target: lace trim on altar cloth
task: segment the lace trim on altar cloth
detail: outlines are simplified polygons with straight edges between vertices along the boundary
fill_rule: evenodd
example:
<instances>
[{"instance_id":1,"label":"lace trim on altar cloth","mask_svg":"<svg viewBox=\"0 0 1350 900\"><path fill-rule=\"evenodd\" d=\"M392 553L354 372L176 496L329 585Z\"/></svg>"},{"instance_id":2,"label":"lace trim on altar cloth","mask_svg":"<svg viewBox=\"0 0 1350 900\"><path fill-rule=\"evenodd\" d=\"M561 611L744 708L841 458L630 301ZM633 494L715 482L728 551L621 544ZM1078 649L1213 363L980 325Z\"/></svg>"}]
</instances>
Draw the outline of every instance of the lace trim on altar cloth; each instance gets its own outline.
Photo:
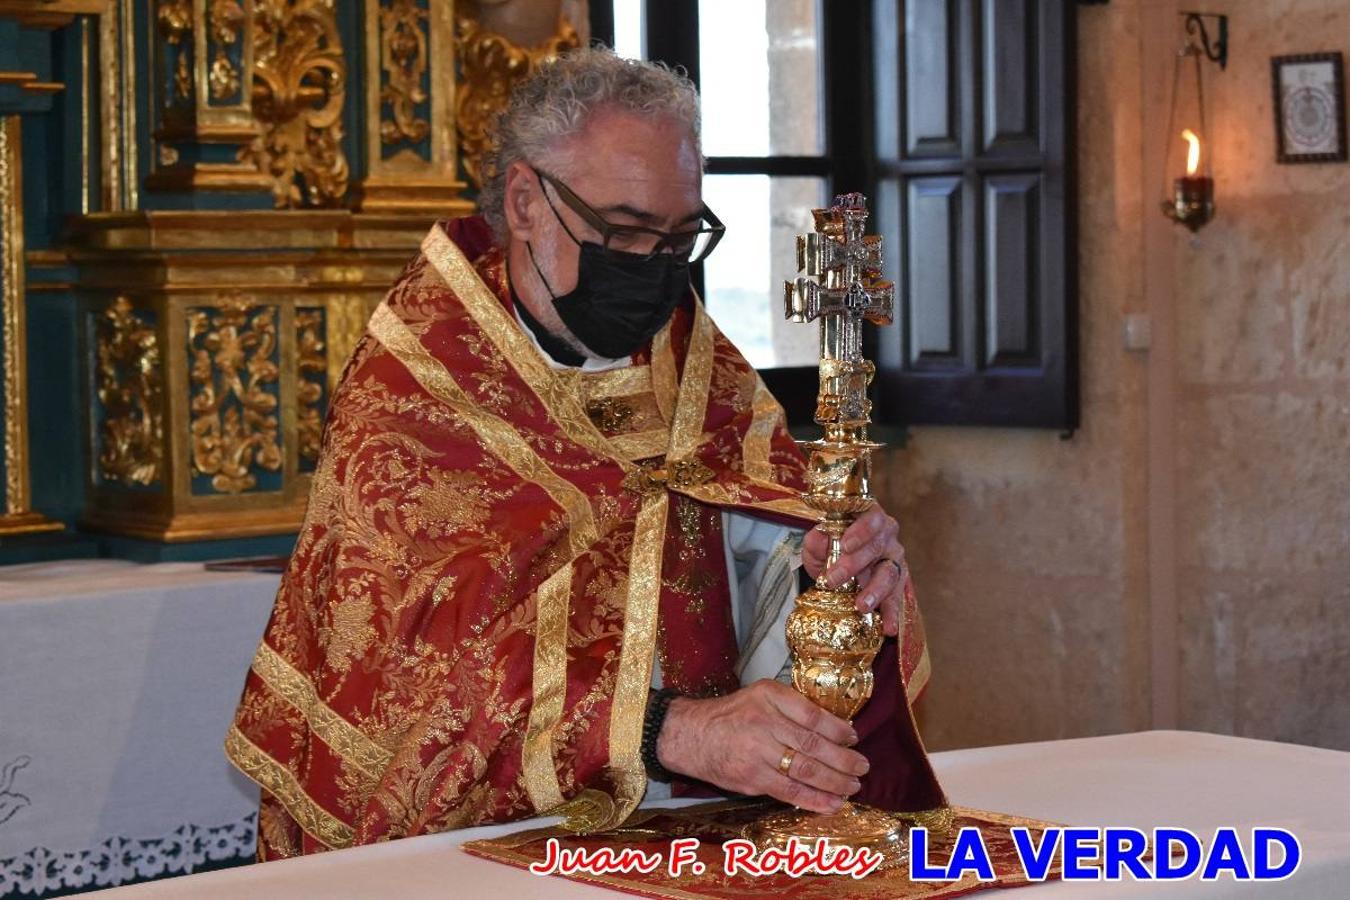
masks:
<instances>
[{"instance_id":1,"label":"lace trim on altar cloth","mask_svg":"<svg viewBox=\"0 0 1350 900\"><path fill-rule=\"evenodd\" d=\"M40 847L13 858L0 860L0 900L49 896L103 888L168 876L190 874L204 869L221 868L220 864L253 859L256 848L256 813L251 813L239 821L212 827L185 824L167 836L149 839L113 837L92 849L59 853Z\"/></svg>"}]
</instances>

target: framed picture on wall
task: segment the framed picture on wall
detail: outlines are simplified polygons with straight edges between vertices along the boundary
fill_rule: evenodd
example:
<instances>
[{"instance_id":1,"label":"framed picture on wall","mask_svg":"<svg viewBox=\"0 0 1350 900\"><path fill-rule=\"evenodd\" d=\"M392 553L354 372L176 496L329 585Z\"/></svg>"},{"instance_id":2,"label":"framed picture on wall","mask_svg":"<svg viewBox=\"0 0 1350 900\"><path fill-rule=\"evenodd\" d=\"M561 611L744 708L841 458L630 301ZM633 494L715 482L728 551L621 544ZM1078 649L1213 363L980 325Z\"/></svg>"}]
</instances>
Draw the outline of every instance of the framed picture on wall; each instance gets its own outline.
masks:
<instances>
[{"instance_id":1,"label":"framed picture on wall","mask_svg":"<svg viewBox=\"0 0 1350 900\"><path fill-rule=\"evenodd\" d=\"M1335 52L1282 56L1272 58L1277 157L1279 163L1344 162L1347 158L1346 107L1342 53Z\"/></svg>"}]
</instances>

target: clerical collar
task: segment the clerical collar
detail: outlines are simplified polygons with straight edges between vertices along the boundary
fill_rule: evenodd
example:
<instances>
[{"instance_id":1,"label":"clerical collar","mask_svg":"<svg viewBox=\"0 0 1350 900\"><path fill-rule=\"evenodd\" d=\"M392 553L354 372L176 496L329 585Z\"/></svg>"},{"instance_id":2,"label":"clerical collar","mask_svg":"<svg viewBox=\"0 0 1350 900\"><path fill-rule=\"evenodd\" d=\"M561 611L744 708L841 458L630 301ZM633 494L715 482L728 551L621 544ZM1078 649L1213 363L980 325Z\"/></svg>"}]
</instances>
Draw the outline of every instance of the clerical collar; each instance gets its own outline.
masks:
<instances>
[{"instance_id":1,"label":"clerical collar","mask_svg":"<svg viewBox=\"0 0 1350 900\"><path fill-rule=\"evenodd\" d=\"M519 319L543 351L555 361L565 366L580 367L586 362L586 358L540 324L519 298L513 285L510 289L511 298Z\"/></svg>"}]
</instances>

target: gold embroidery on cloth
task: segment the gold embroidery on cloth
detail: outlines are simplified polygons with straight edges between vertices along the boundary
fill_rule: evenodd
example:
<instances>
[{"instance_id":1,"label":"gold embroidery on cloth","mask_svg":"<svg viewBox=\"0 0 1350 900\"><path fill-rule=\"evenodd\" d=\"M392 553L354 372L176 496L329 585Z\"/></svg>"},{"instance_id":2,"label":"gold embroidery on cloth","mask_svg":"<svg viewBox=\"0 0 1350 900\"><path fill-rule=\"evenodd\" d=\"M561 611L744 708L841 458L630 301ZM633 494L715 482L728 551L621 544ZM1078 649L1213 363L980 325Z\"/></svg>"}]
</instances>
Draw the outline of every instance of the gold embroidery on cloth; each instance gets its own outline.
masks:
<instances>
[{"instance_id":1,"label":"gold embroidery on cloth","mask_svg":"<svg viewBox=\"0 0 1350 900\"><path fill-rule=\"evenodd\" d=\"M671 325L669 323L653 338L651 372L652 382L660 414L667 423L671 423L674 419L678 389L677 372L671 340Z\"/></svg>"},{"instance_id":2,"label":"gold embroidery on cloth","mask_svg":"<svg viewBox=\"0 0 1350 900\"><path fill-rule=\"evenodd\" d=\"M542 583L536 593L536 628L532 674L533 694L526 735L522 747L523 780L536 812L542 814L563 802L553 749L554 734L563 715L566 690L568 618L574 568L570 561Z\"/></svg>"},{"instance_id":3,"label":"gold embroidery on cloth","mask_svg":"<svg viewBox=\"0 0 1350 900\"><path fill-rule=\"evenodd\" d=\"M252 669L267 687L302 713L311 731L333 750L335 754L373 779L380 779L392 760L393 754L381 747L323 703L309 680L267 644L262 643L252 664Z\"/></svg>"},{"instance_id":4,"label":"gold embroidery on cloth","mask_svg":"<svg viewBox=\"0 0 1350 900\"><path fill-rule=\"evenodd\" d=\"M739 485L729 485L718 482L711 482L704 484L696 484L684 487L681 491L694 498L713 505L756 509L756 510L777 512L812 523L819 521L820 516L819 512L810 508L799 498L790 497L771 500L757 500Z\"/></svg>"},{"instance_id":5,"label":"gold embroidery on cloth","mask_svg":"<svg viewBox=\"0 0 1350 900\"><path fill-rule=\"evenodd\" d=\"M628 463L618 457L586 413L574 391L548 366L460 250L440 227L434 227L423 242L422 251L450 289L461 299L466 310L502 356L539 398L548 413L570 440L603 457L616 459L625 469Z\"/></svg>"},{"instance_id":6,"label":"gold embroidery on cloth","mask_svg":"<svg viewBox=\"0 0 1350 900\"><path fill-rule=\"evenodd\" d=\"M553 471L510 424L480 407L459 386L445 366L431 355L401 319L383 302L370 318L368 329L408 370L423 388L433 396L451 406L478 435L487 447L503 459L523 480L538 483L568 515L570 556L575 557L594 543L598 536L593 511L585 494Z\"/></svg>"},{"instance_id":7,"label":"gold embroidery on cloth","mask_svg":"<svg viewBox=\"0 0 1350 900\"><path fill-rule=\"evenodd\" d=\"M551 811L551 813L566 816L565 821L558 826L561 831L570 831L584 834L605 830L605 823L622 820L616 814L616 807L614 799L602 791L594 788L586 788L564 804Z\"/></svg>"},{"instance_id":8,"label":"gold embroidery on cloth","mask_svg":"<svg viewBox=\"0 0 1350 900\"><path fill-rule=\"evenodd\" d=\"M616 451L629 461L638 461L660 456L666 452L669 442L669 430L661 429L611 436L610 441Z\"/></svg>"},{"instance_id":9,"label":"gold embroidery on cloth","mask_svg":"<svg viewBox=\"0 0 1350 900\"><path fill-rule=\"evenodd\" d=\"M751 479L762 482L775 483L770 458L772 436L781 414L779 405L761 378L756 374L756 387L752 405L753 417L742 444L743 471Z\"/></svg>"},{"instance_id":10,"label":"gold embroidery on cloth","mask_svg":"<svg viewBox=\"0 0 1350 900\"><path fill-rule=\"evenodd\" d=\"M647 697L651 682L669 495L662 492L645 497L637 518L630 561L627 599L619 671L611 708L609 735L609 771L614 790L615 805L606 821L593 825L591 830L615 827L628 817L641 801L647 787L647 776L639 754Z\"/></svg>"},{"instance_id":11,"label":"gold embroidery on cloth","mask_svg":"<svg viewBox=\"0 0 1350 900\"><path fill-rule=\"evenodd\" d=\"M600 397L586 401L586 413L591 420L603 433L611 433L620 431L633 419L635 411L633 405L615 397Z\"/></svg>"},{"instance_id":12,"label":"gold embroidery on cloth","mask_svg":"<svg viewBox=\"0 0 1350 900\"><path fill-rule=\"evenodd\" d=\"M650 365L631 365L622 368L596 373L580 373L579 380L587 397L592 398L633 396L646 393L653 390L652 372Z\"/></svg>"},{"instance_id":13,"label":"gold embroidery on cloth","mask_svg":"<svg viewBox=\"0 0 1350 900\"><path fill-rule=\"evenodd\" d=\"M295 775L246 738L235 725L230 727L225 744L226 755L242 772L274 796L307 834L331 849L350 847L354 834L353 829L320 806L305 793Z\"/></svg>"},{"instance_id":14,"label":"gold embroidery on cloth","mask_svg":"<svg viewBox=\"0 0 1350 900\"><path fill-rule=\"evenodd\" d=\"M715 473L705 465L697 460L679 460L669 463L658 460L643 463L623 479L622 488L644 497L670 489L685 491L715 479Z\"/></svg>"},{"instance_id":15,"label":"gold embroidery on cloth","mask_svg":"<svg viewBox=\"0 0 1350 900\"><path fill-rule=\"evenodd\" d=\"M683 459L691 457L700 442L711 383L713 355L714 327L701 303L696 303L696 315L682 379L680 381L672 426L670 453L674 458Z\"/></svg>"}]
</instances>

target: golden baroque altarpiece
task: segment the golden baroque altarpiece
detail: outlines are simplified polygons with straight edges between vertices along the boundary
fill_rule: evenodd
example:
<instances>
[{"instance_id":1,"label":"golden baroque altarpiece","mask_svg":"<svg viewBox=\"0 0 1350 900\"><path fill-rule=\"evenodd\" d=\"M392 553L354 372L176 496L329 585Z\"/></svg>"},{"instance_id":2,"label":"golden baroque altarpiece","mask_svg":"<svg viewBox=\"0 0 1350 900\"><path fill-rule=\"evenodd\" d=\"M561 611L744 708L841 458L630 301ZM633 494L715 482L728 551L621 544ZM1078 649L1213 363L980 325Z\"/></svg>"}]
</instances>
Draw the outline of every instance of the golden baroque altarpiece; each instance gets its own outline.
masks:
<instances>
[{"instance_id":1,"label":"golden baroque altarpiece","mask_svg":"<svg viewBox=\"0 0 1350 900\"><path fill-rule=\"evenodd\" d=\"M582 42L558 5L553 36L524 47L490 28L481 10L508 11L512 0L272 0L0 0L0 19L54 36L79 58L54 72L0 71L0 203L4 208L4 373L6 510L0 534L62 527L33 511L28 483L24 310L27 296L69 290L78 300L82 379L87 397L85 527L162 542L287 533L298 529L318 451L326 403L372 309L413 254L432 219L470 213L489 123L515 83L542 59ZM21 127L33 96L79 124L61 152L80 154L78 199L57 247L24 252ZM6 91L22 100L10 115Z\"/></svg>"}]
</instances>

